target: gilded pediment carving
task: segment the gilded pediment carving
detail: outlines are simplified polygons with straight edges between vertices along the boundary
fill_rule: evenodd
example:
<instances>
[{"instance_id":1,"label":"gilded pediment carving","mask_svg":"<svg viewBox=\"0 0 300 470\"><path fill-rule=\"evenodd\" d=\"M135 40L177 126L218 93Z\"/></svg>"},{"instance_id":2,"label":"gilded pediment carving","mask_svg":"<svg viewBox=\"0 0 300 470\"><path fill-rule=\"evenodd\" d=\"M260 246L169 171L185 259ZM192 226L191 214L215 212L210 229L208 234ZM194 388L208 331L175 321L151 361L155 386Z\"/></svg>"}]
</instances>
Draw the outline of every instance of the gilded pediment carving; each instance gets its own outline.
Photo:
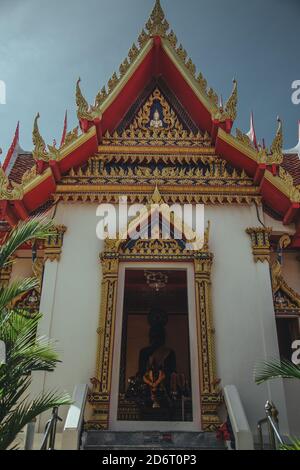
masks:
<instances>
[{"instance_id":1,"label":"gilded pediment carving","mask_svg":"<svg viewBox=\"0 0 300 470\"><path fill-rule=\"evenodd\" d=\"M155 88L144 104L140 108L127 128L120 133L116 131L111 135L108 131L105 135L103 144L134 145L150 145L157 146L174 145L191 147L189 146L211 147L211 138L207 133L203 134L199 131L195 133L187 129L174 110L158 88Z\"/></svg>"}]
</instances>

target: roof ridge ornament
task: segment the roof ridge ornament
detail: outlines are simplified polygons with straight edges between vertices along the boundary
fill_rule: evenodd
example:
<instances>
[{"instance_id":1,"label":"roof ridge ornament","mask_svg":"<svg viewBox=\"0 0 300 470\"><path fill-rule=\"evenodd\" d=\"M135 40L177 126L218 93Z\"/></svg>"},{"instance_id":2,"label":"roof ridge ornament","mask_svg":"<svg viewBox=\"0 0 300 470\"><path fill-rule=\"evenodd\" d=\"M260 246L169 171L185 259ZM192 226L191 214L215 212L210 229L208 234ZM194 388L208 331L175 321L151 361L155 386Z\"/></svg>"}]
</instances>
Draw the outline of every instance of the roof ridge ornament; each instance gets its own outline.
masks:
<instances>
[{"instance_id":1,"label":"roof ridge ornament","mask_svg":"<svg viewBox=\"0 0 300 470\"><path fill-rule=\"evenodd\" d=\"M35 161L42 161L46 162L53 161L59 161L62 157L61 150L63 149L73 142L78 139L78 127L74 128L73 130L66 133L65 138L64 144L57 149L55 141L53 145L46 145L44 140L40 133L38 123L40 116L39 112L34 119L34 125L33 130L32 137L34 148L32 154ZM27 180L29 175L27 173Z\"/></svg>"},{"instance_id":2,"label":"roof ridge ornament","mask_svg":"<svg viewBox=\"0 0 300 470\"><path fill-rule=\"evenodd\" d=\"M270 165L273 164L277 165L281 165L283 158L283 154L282 150L283 144L283 134L282 123L281 118L277 117L278 124L278 128L274 139L269 149L264 146L258 145L259 163L266 163Z\"/></svg>"},{"instance_id":3,"label":"roof ridge ornament","mask_svg":"<svg viewBox=\"0 0 300 470\"><path fill-rule=\"evenodd\" d=\"M274 139L270 148L270 150L273 155L278 155L279 153L282 157L283 139L283 134L282 121L278 115L277 119L278 123L278 127L275 138Z\"/></svg>"},{"instance_id":4,"label":"roof ridge ornament","mask_svg":"<svg viewBox=\"0 0 300 470\"><path fill-rule=\"evenodd\" d=\"M165 14L161 6L160 1L161 0L156 0L155 5L152 11L149 19L147 23L146 24L146 28L150 35L153 36L157 36L166 37L166 34L169 29L169 24L165 18Z\"/></svg>"},{"instance_id":5,"label":"roof ridge ornament","mask_svg":"<svg viewBox=\"0 0 300 470\"><path fill-rule=\"evenodd\" d=\"M237 85L237 81L234 77L233 82L233 89L230 97L225 105L225 113L227 114L228 118L235 122L237 115L238 93Z\"/></svg>"},{"instance_id":6,"label":"roof ridge ornament","mask_svg":"<svg viewBox=\"0 0 300 470\"><path fill-rule=\"evenodd\" d=\"M93 121L97 118L101 117L100 101L98 99L98 94L96 99L95 106L90 106L87 101L84 97L81 90L80 86L81 78L79 77L76 84L76 95L77 115L79 120L81 119L85 119L88 121Z\"/></svg>"},{"instance_id":7,"label":"roof ridge ornament","mask_svg":"<svg viewBox=\"0 0 300 470\"><path fill-rule=\"evenodd\" d=\"M44 140L41 135L39 130L38 121L40 117L41 116L38 112L34 120L34 124L33 128L32 139L34 147L33 154L33 158L36 160L48 160L46 145Z\"/></svg>"}]
</instances>

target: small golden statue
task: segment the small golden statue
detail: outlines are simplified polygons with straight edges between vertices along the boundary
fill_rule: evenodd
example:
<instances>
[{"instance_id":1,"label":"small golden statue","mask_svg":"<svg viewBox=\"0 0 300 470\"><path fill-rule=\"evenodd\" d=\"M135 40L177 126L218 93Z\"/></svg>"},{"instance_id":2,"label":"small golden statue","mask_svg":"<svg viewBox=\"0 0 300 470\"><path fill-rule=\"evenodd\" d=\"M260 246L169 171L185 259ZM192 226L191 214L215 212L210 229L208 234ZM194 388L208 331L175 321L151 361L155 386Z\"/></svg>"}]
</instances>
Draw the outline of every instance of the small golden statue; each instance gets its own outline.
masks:
<instances>
[{"instance_id":1,"label":"small golden statue","mask_svg":"<svg viewBox=\"0 0 300 470\"><path fill-rule=\"evenodd\" d=\"M150 128L158 129L163 127L163 123L161 119L160 118L160 114L158 110L156 109L154 113L153 118L150 122Z\"/></svg>"},{"instance_id":2,"label":"small golden statue","mask_svg":"<svg viewBox=\"0 0 300 470\"><path fill-rule=\"evenodd\" d=\"M159 371L157 380L155 377L155 373L154 370L150 369L151 370L147 371L143 378L144 383L150 387L151 393L151 399L153 404L152 407L155 408L160 408L160 404L158 400L157 393L158 387L162 384L165 379L165 373L161 370Z\"/></svg>"}]
</instances>

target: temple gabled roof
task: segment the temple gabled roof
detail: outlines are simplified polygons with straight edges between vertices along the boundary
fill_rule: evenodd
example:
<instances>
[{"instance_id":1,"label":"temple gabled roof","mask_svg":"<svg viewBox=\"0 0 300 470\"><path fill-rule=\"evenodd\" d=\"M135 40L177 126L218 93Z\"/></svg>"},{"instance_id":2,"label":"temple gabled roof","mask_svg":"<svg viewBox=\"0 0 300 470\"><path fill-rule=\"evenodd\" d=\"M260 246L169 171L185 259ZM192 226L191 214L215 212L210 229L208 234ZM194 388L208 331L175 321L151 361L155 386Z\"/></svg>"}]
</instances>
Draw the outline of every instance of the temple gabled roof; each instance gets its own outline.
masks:
<instances>
[{"instance_id":1,"label":"temple gabled roof","mask_svg":"<svg viewBox=\"0 0 300 470\"><path fill-rule=\"evenodd\" d=\"M219 99L215 91L207 86L207 82L201 73L196 74L196 68L182 45L178 43L175 33L170 29L159 0L156 0L152 13L137 41L132 47L119 69L119 73L114 73L108 83L108 87L98 92L93 105L89 105L82 93L79 79L76 86L77 112L81 134L75 129L67 134L65 125L60 147L54 145L46 145L40 133L38 124L39 114L34 118L33 139L34 148L32 153L21 152L16 135L0 177L0 206L2 217L12 225L37 210L53 197L62 178L73 168L78 168L85 164L90 157L97 153L107 135L121 134L151 91L151 87L156 84L185 123L189 131L206 137L216 154L236 168L245 171L259 188L264 204L279 215L285 224L291 223L300 215L299 164L295 157L298 152L285 154L282 150L283 134L281 120L271 148L267 149L254 145L249 136L236 129L236 137L230 133L237 113L237 83L234 79L233 90L225 105Z\"/></svg>"},{"instance_id":2,"label":"temple gabled roof","mask_svg":"<svg viewBox=\"0 0 300 470\"><path fill-rule=\"evenodd\" d=\"M214 90L208 87L205 79L201 73L196 76L196 67L182 45L177 43L177 38L174 32L170 30L159 0L156 0L155 6L145 27L138 38L138 44L134 43L119 69L119 73L114 73L108 83L108 88L104 87L96 96L94 105L90 106L85 99L81 91L79 78L77 83L76 94L79 120L84 131L95 123L99 137L107 131L111 133L116 129L124 115L143 90L153 78L163 77L165 81L201 130L216 135L218 123L225 129L230 130L236 116L237 96L237 85L235 80L232 94L225 105L220 107L218 96Z\"/></svg>"}]
</instances>

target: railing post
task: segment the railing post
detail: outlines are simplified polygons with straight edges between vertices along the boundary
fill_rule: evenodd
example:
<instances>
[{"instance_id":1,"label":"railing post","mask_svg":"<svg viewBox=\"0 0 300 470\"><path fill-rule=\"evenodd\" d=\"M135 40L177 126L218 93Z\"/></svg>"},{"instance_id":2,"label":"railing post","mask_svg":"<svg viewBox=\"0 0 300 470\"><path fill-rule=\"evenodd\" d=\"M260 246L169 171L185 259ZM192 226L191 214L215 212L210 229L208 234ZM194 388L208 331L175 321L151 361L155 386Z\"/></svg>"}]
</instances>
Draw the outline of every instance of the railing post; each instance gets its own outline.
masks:
<instances>
[{"instance_id":1,"label":"railing post","mask_svg":"<svg viewBox=\"0 0 300 470\"><path fill-rule=\"evenodd\" d=\"M262 425L266 423L268 427L269 441L270 446L272 450L277 450L277 442L283 446L284 442L280 435L279 431L279 427L278 412L275 406L271 401L267 401L265 405L265 410L266 418L259 421L257 426L258 430L258 434L261 451L264 447L262 429Z\"/></svg>"},{"instance_id":2,"label":"railing post","mask_svg":"<svg viewBox=\"0 0 300 470\"><path fill-rule=\"evenodd\" d=\"M34 441L35 429L36 423L36 419L27 424L26 430L26 434L25 441L24 450L33 450Z\"/></svg>"}]
</instances>

